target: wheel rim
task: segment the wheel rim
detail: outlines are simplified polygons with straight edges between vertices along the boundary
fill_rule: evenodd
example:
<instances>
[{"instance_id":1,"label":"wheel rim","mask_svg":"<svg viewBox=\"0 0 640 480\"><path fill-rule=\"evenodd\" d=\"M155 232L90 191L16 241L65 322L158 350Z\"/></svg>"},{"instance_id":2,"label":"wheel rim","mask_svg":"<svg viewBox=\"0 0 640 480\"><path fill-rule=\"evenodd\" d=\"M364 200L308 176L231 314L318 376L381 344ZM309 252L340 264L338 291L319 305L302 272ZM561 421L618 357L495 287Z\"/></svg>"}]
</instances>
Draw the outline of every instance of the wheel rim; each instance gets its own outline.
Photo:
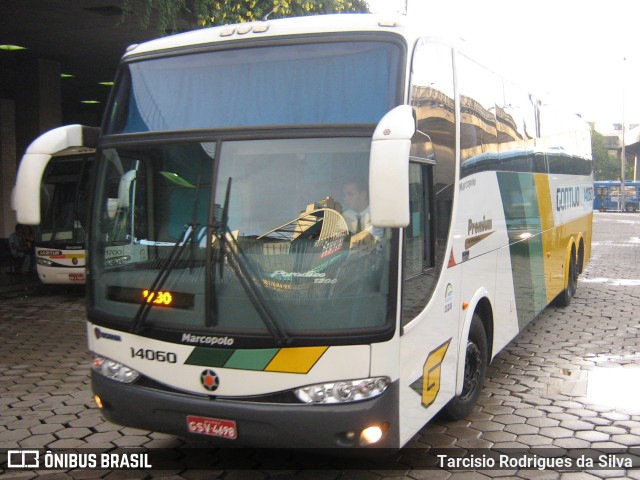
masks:
<instances>
[{"instance_id":1,"label":"wheel rim","mask_svg":"<svg viewBox=\"0 0 640 480\"><path fill-rule=\"evenodd\" d=\"M480 350L476 344L470 341L467 343L463 389L460 399L465 400L471 396L475 391L480 380L481 376L482 362L482 358Z\"/></svg>"}]
</instances>

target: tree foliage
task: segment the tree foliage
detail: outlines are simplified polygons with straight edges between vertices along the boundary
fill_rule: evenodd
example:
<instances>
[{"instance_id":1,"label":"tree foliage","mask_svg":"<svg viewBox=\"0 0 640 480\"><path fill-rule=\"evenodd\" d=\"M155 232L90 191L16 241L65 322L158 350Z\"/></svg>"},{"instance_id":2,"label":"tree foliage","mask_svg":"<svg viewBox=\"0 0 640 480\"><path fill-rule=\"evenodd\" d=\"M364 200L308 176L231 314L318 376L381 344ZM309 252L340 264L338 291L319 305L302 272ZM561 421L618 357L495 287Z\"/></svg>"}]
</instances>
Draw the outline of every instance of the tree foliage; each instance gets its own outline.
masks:
<instances>
[{"instance_id":1,"label":"tree foliage","mask_svg":"<svg viewBox=\"0 0 640 480\"><path fill-rule=\"evenodd\" d=\"M271 18L277 18L318 14L353 12L368 12L368 5L366 0L137 0L122 0L122 8L126 16L133 16L137 17L142 27L147 28L152 24L160 34L172 33L184 28L189 29L193 28L245 22L260 20L266 17Z\"/></svg>"},{"instance_id":2,"label":"tree foliage","mask_svg":"<svg viewBox=\"0 0 640 480\"><path fill-rule=\"evenodd\" d=\"M594 174L594 180L619 180L620 178L621 170L620 159L609 153L604 136L593 129L591 137Z\"/></svg>"}]
</instances>

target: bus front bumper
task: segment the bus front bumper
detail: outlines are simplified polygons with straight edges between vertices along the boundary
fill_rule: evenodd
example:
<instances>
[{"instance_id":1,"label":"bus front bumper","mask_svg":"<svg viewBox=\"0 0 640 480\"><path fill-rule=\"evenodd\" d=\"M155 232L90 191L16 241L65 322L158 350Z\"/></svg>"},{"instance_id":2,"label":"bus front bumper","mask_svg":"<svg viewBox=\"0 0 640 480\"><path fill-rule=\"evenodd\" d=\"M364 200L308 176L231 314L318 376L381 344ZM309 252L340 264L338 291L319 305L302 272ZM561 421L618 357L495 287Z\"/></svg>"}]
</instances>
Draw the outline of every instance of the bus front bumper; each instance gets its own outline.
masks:
<instances>
[{"instance_id":1,"label":"bus front bumper","mask_svg":"<svg viewBox=\"0 0 640 480\"><path fill-rule=\"evenodd\" d=\"M108 421L126 426L209 441L218 445L281 448L327 449L361 447L360 434L365 428L376 425L384 426L385 432L381 440L368 447L398 449L399 445L398 382L392 382L383 394L371 400L342 404L320 405L262 403L196 396L178 392L158 390L133 384L122 384L92 372L92 386L95 395L99 396L102 403L101 413ZM235 439L191 432L188 425L194 417L221 421L226 425L233 424L236 432Z\"/></svg>"},{"instance_id":2,"label":"bus front bumper","mask_svg":"<svg viewBox=\"0 0 640 480\"><path fill-rule=\"evenodd\" d=\"M42 283L47 284L76 284L78 285L85 284L86 280L85 267L54 268L38 265L37 268L38 276Z\"/></svg>"}]
</instances>

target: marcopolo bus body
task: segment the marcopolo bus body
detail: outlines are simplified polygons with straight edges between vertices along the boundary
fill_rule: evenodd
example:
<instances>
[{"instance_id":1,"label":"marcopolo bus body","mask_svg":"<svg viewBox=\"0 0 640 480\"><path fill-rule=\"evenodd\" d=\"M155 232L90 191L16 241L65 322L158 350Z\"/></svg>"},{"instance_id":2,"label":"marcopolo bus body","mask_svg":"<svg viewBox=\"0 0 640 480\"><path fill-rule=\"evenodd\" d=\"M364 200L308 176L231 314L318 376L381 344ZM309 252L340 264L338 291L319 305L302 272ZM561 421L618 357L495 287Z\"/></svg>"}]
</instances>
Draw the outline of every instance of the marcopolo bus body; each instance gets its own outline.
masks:
<instances>
[{"instance_id":1,"label":"marcopolo bus body","mask_svg":"<svg viewBox=\"0 0 640 480\"><path fill-rule=\"evenodd\" d=\"M401 447L442 408L455 419L469 414L477 398L488 361L553 300L568 305L590 253L593 190L589 130L579 119L544 109L533 97L499 77L443 41L423 36L401 22L368 15L340 15L278 20L208 29L165 38L131 48L123 58L99 141L91 216L88 309L89 346L94 355L92 385L104 417L118 424L235 444L283 447Z\"/></svg>"},{"instance_id":2,"label":"marcopolo bus body","mask_svg":"<svg viewBox=\"0 0 640 480\"><path fill-rule=\"evenodd\" d=\"M17 175L17 186L23 191L34 193L39 192L39 196L33 196L33 203L28 206L24 204L25 197L15 199L22 203L21 212L28 212L31 217L24 222L37 225L35 232L35 254L38 276L44 284L84 284L85 278L87 214L89 198L90 175L95 149L83 146L88 143L95 144L98 129L73 125L52 130L38 137L28 148L20 163Z\"/></svg>"}]
</instances>

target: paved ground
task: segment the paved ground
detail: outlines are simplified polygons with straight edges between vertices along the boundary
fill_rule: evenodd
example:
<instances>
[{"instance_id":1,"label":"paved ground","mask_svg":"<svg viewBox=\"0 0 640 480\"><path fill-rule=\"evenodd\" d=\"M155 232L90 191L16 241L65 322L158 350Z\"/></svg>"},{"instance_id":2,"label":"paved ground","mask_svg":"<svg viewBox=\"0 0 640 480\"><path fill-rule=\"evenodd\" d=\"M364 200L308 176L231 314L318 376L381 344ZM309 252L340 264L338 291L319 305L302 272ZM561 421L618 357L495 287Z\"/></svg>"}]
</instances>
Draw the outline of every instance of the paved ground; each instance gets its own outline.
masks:
<instances>
[{"instance_id":1,"label":"paved ground","mask_svg":"<svg viewBox=\"0 0 640 480\"><path fill-rule=\"evenodd\" d=\"M129 470L64 470L51 471L9 470L0 475L4 478L140 478L313 479L488 478L539 478L543 479L640 478L640 469L583 469L571 472L517 468L506 470L489 469L474 471L418 469L424 459L419 453L430 447L460 447L479 454L515 448L555 447L558 455L602 451L613 448L640 447L640 214L595 213L592 260L580 280L578 292L571 306L565 309L550 307L493 360L479 405L466 420L451 423L437 418L416 436L393 469L363 469L357 470L288 468L275 470L269 456L257 451L217 452L223 458L217 470L168 470L148 472ZM91 398L84 321L85 302L81 291L25 288L0 289L0 341L0 449L41 449L138 447L180 447L196 445L167 435L119 427L103 421ZM245 460L252 470L237 469Z\"/></svg>"}]
</instances>

